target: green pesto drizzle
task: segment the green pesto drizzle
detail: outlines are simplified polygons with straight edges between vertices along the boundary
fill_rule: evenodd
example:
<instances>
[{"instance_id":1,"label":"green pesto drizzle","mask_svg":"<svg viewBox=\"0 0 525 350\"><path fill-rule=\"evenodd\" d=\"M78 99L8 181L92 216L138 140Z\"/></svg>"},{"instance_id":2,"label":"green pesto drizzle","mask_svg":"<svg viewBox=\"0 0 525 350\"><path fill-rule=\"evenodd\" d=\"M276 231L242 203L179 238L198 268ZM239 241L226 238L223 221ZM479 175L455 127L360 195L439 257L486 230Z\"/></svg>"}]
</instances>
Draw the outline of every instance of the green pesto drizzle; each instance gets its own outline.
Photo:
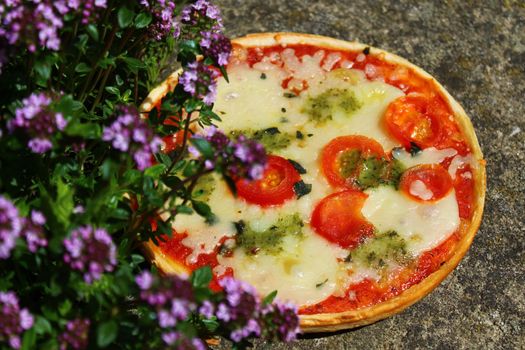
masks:
<instances>
[{"instance_id":1,"label":"green pesto drizzle","mask_svg":"<svg viewBox=\"0 0 525 350\"><path fill-rule=\"evenodd\" d=\"M261 232L253 230L249 224L242 223L241 225L237 224L237 228L236 243L238 247L242 247L247 255L255 255L261 252L268 254L275 255L279 253L283 250L282 245L283 239L287 236L291 235L299 237L302 237L303 233L302 229L304 225L298 213L294 213L294 214L282 216L271 226L267 229Z\"/></svg>"},{"instance_id":2,"label":"green pesto drizzle","mask_svg":"<svg viewBox=\"0 0 525 350\"><path fill-rule=\"evenodd\" d=\"M407 243L396 231L389 231L371 238L352 251L345 261L352 262L376 269L383 269L390 263L396 263L400 265L406 265L414 259L407 249Z\"/></svg>"},{"instance_id":3,"label":"green pesto drizzle","mask_svg":"<svg viewBox=\"0 0 525 350\"><path fill-rule=\"evenodd\" d=\"M347 89L331 88L316 96L309 96L300 112L306 113L309 117L309 119L317 124L323 124L333 118L332 114L337 111L341 111L349 116L362 107L362 104L356 97L353 91Z\"/></svg>"},{"instance_id":4,"label":"green pesto drizzle","mask_svg":"<svg viewBox=\"0 0 525 350\"><path fill-rule=\"evenodd\" d=\"M256 140L260 142L267 150L271 152L283 149L289 146L291 142L294 138L293 134L280 132L278 128L273 127L271 128L256 130L249 129L241 130L234 130L230 132L230 137L238 138L241 134L246 136L247 138L251 138Z\"/></svg>"},{"instance_id":5,"label":"green pesto drizzle","mask_svg":"<svg viewBox=\"0 0 525 350\"><path fill-rule=\"evenodd\" d=\"M198 181L194 189L194 197L200 201L208 202L212 193L215 189L216 185L215 180L212 174L202 176Z\"/></svg>"}]
</instances>

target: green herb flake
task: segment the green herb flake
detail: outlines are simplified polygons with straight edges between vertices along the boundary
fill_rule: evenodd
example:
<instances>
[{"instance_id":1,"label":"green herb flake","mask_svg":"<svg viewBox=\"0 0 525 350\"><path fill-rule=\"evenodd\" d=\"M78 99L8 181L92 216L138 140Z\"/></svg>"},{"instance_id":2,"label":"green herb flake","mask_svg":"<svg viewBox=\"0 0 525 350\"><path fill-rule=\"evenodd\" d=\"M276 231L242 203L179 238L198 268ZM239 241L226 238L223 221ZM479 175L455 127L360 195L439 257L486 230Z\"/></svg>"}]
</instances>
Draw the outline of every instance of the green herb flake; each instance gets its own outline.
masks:
<instances>
[{"instance_id":1,"label":"green herb flake","mask_svg":"<svg viewBox=\"0 0 525 350\"><path fill-rule=\"evenodd\" d=\"M291 159L287 159L298 172L300 174L306 174L307 172L305 168L299 163Z\"/></svg>"},{"instance_id":2,"label":"green herb flake","mask_svg":"<svg viewBox=\"0 0 525 350\"><path fill-rule=\"evenodd\" d=\"M326 279L325 280L321 282L316 284L316 286L315 284L316 288L320 288L325 284L328 282L328 278Z\"/></svg>"},{"instance_id":3,"label":"green herb flake","mask_svg":"<svg viewBox=\"0 0 525 350\"><path fill-rule=\"evenodd\" d=\"M268 76L264 73L261 73L260 78L260 79L265 80L267 77Z\"/></svg>"},{"instance_id":4,"label":"green herb flake","mask_svg":"<svg viewBox=\"0 0 525 350\"><path fill-rule=\"evenodd\" d=\"M295 94L290 92L285 92L283 95L283 97L288 98L295 98L299 96Z\"/></svg>"},{"instance_id":5,"label":"green herb flake","mask_svg":"<svg viewBox=\"0 0 525 350\"><path fill-rule=\"evenodd\" d=\"M298 199L310 193L312 189L312 185L310 184L305 184L303 180L299 180L301 181L296 182L293 187L295 193Z\"/></svg>"}]
</instances>

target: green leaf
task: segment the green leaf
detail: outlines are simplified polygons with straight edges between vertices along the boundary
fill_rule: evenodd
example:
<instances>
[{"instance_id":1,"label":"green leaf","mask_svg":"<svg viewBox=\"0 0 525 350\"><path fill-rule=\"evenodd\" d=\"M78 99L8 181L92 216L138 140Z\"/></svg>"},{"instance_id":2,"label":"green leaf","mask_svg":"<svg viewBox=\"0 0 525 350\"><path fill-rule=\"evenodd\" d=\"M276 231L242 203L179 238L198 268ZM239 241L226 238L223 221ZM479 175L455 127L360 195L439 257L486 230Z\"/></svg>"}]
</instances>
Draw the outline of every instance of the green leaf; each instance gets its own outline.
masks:
<instances>
[{"instance_id":1,"label":"green leaf","mask_svg":"<svg viewBox=\"0 0 525 350\"><path fill-rule=\"evenodd\" d=\"M135 18L135 27L139 29L147 27L151 22L152 21L152 17L150 13L139 13Z\"/></svg>"},{"instance_id":2,"label":"green leaf","mask_svg":"<svg viewBox=\"0 0 525 350\"><path fill-rule=\"evenodd\" d=\"M39 84L43 85L50 78L51 72L51 66L48 62L42 61L36 61L34 65L34 69L37 76L37 80L39 81Z\"/></svg>"},{"instance_id":3,"label":"green leaf","mask_svg":"<svg viewBox=\"0 0 525 350\"><path fill-rule=\"evenodd\" d=\"M89 67L86 63L82 62L75 66L75 72L83 74L87 73L91 71L91 67Z\"/></svg>"},{"instance_id":4,"label":"green leaf","mask_svg":"<svg viewBox=\"0 0 525 350\"><path fill-rule=\"evenodd\" d=\"M68 226L69 222L69 218L73 210L74 205L73 198L74 192L74 188L65 183L59 178L56 184L57 186L57 196L53 210L57 220L66 227Z\"/></svg>"},{"instance_id":5,"label":"green leaf","mask_svg":"<svg viewBox=\"0 0 525 350\"><path fill-rule=\"evenodd\" d=\"M139 69L143 69L147 67L146 66L141 60L135 58L129 57L122 57L122 59L128 66L133 73L139 72L138 71Z\"/></svg>"},{"instance_id":6,"label":"green leaf","mask_svg":"<svg viewBox=\"0 0 525 350\"><path fill-rule=\"evenodd\" d=\"M77 120L74 120L68 124L65 130L66 135L72 136L76 136L88 139L96 139L100 137L102 132L100 124L96 123L82 123Z\"/></svg>"},{"instance_id":7,"label":"green leaf","mask_svg":"<svg viewBox=\"0 0 525 350\"><path fill-rule=\"evenodd\" d=\"M109 86L105 87L105 90L109 92L111 94L118 96L120 95L120 90L117 88L112 86Z\"/></svg>"},{"instance_id":8,"label":"green leaf","mask_svg":"<svg viewBox=\"0 0 525 350\"><path fill-rule=\"evenodd\" d=\"M37 315L33 327L36 333L36 334L40 335L42 334L49 333L52 331L52 327L50 323L46 318L39 315Z\"/></svg>"},{"instance_id":9,"label":"green leaf","mask_svg":"<svg viewBox=\"0 0 525 350\"><path fill-rule=\"evenodd\" d=\"M161 164L154 165L146 169L143 173L147 176L153 177L151 178L157 179L164 173L166 169L166 165L165 165L161 163Z\"/></svg>"},{"instance_id":10,"label":"green leaf","mask_svg":"<svg viewBox=\"0 0 525 350\"><path fill-rule=\"evenodd\" d=\"M98 61L97 65L103 69L105 69L109 66L111 66L115 67L116 65L116 58L114 57L106 57Z\"/></svg>"},{"instance_id":11,"label":"green leaf","mask_svg":"<svg viewBox=\"0 0 525 350\"><path fill-rule=\"evenodd\" d=\"M198 269L193 272L191 276L191 281L193 286L198 288L199 287L204 287L204 288L208 287L208 286L212 279L213 274L210 266L205 266L203 267Z\"/></svg>"},{"instance_id":12,"label":"green leaf","mask_svg":"<svg viewBox=\"0 0 525 350\"><path fill-rule=\"evenodd\" d=\"M267 305L272 303L274 300L277 294L277 290L274 290L266 296L263 300L263 305Z\"/></svg>"},{"instance_id":13,"label":"green leaf","mask_svg":"<svg viewBox=\"0 0 525 350\"><path fill-rule=\"evenodd\" d=\"M203 319L202 321L208 331L212 333L216 331L220 324L215 318L213 319Z\"/></svg>"},{"instance_id":14,"label":"green leaf","mask_svg":"<svg viewBox=\"0 0 525 350\"><path fill-rule=\"evenodd\" d=\"M58 310L61 316L65 316L71 309L72 308L72 304L70 300L68 299L66 299L58 308Z\"/></svg>"},{"instance_id":15,"label":"green leaf","mask_svg":"<svg viewBox=\"0 0 525 350\"><path fill-rule=\"evenodd\" d=\"M132 261L135 265L137 265L145 261L144 257L141 255L137 254L133 254L131 255Z\"/></svg>"},{"instance_id":16,"label":"green leaf","mask_svg":"<svg viewBox=\"0 0 525 350\"><path fill-rule=\"evenodd\" d=\"M175 209L176 211L176 213L184 214L188 214L188 215L193 213L193 209L191 207L184 205L177 205Z\"/></svg>"},{"instance_id":17,"label":"green leaf","mask_svg":"<svg viewBox=\"0 0 525 350\"><path fill-rule=\"evenodd\" d=\"M121 28L125 28L129 26L133 21L134 16L134 12L123 5L118 11L117 16L119 25Z\"/></svg>"},{"instance_id":18,"label":"green leaf","mask_svg":"<svg viewBox=\"0 0 525 350\"><path fill-rule=\"evenodd\" d=\"M107 346L113 342L116 338L118 333L118 324L114 321L108 321L101 324L97 327L97 345L103 348Z\"/></svg>"},{"instance_id":19,"label":"green leaf","mask_svg":"<svg viewBox=\"0 0 525 350\"><path fill-rule=\"evenodd\" d=\"M23 337L21 350L28 350L33 349L35 348L36 338L36 332L34 328L31 328L25 332Z\"/></svg>"},{"instance_id":20,"label":"green leaf","mask_svg":"<svg viewBox=\"0 0 525 350\"><path fill-rule=\"evenodd\" d=\"M91 37L94 41L98 42L99 38L99 33L97 28L94 24L90 24L86 26L86 30L87 32Z\"/></svg>"},{"instance_id":21,"label":"green leaf","mask_svg":"<svg viewBox=\"0 0 525 350\"><path fill-rule=\"evenodd\" d=\"M214 151L211 145L206 139L201 138L197 138L193 137L195 138L190 139L190 141L205 158L209 159L213 158L214 154Z\"/></svg>"}]
</instances>

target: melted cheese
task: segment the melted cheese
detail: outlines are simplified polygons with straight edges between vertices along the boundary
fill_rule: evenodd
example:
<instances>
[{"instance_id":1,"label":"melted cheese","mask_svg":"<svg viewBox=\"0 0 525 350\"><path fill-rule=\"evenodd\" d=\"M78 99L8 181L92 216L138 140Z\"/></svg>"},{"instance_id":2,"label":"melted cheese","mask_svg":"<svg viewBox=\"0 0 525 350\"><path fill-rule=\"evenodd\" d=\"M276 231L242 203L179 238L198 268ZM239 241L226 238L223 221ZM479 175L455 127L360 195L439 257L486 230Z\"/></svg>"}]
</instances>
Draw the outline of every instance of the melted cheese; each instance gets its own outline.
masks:
<instances>
[{"instance_id":1,"label":"melted cheese","mask_svg":"<svg viewBox=\"0 0 525 350\"><path fill-rule=\"evenodd\" d=\"M332 294L336 289L338 273L340 266L337 260L339 249L311 232L307 232L304 239L285 237L282 254L270 255L262 253L255 255L246 255L242 249L237 250L232 258L219 257L219 263L233 268L236 277L254 285L263 296L277 289L279 299L292 301L300 305L308 305L318 303Z\"/></svg>"},{"instance_id":2,"label":"melted cheese","mask_svg":"<svg viewBox=\"0 0 525 350\"><path fill-rule=\"evenodd\" d=\"M456 149L450 148L439 150L434 147L430 147L420 151L413 156L408 152L401 148L394 149L392 153L394 158L400 161L405 167L409 168L417 165L426 164L436 164L440 163L447 158L455 156L457 153Z\"/></svg>"},{"instance_id":3,"label":"melted cheese","mask_svg":"<svg viewBox=\"0 0 525 350\"><path fill-rule=\"evenodd\" d=\"M367 190L368 197L361 211L365 218L369 221L381 232L393 230L406 240L409 252L414 256L418 256L422 253L436 247L453 233L459 226L460 221L457 201L453 189L447 196L433 203L421 203L409 198L401 192L390 187L382 186L377 188Z\"/></svg>"}]
</instances>

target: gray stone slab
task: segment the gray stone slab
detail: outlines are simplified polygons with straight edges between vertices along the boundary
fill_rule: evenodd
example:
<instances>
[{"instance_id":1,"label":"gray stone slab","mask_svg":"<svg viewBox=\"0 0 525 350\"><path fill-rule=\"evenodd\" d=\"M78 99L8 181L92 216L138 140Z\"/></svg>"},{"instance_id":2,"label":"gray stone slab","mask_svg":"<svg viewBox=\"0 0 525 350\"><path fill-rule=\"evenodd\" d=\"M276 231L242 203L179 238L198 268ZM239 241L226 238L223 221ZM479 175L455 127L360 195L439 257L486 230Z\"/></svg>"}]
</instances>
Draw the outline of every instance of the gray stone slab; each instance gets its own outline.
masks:
<instances>
[{"instance_id":1,"label":"gray stone slab","mask_svg":"<svg viewBox=\"0 0 525 350\"><path fill-rule=\"evenodd\" d=\"M525 349L525 248L525 26L525 3L521 1L364 1L304 1L216 0L223 12L227 33L232 36L240 36L251 32L290 31L320 34L347 40L356 40L382 48L406 58L431 73L458 99L472 119L487 161L488 187L485 215L479 232L470 250L455 272L427 297L401 314L369 326L350 331L305 337L292 345L257 343L256 349L396 349L400 348L479 349Z\"/></svg>"}]
</instances>

